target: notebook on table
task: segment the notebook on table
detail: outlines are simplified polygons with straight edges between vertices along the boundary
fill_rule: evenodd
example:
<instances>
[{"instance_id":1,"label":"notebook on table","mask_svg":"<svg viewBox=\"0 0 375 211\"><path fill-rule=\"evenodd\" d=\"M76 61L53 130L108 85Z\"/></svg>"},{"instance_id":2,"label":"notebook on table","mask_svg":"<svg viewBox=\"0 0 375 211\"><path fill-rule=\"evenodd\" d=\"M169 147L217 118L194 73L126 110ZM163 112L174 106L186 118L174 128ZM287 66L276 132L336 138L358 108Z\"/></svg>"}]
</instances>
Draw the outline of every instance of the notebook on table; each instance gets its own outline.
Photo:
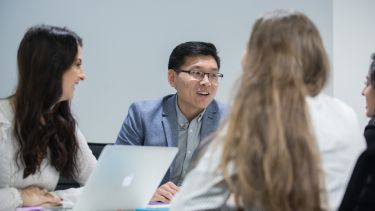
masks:
<instances>
[{"instance_id":1,"label":"notebook on table","mask_svg":"<svg viewBox=\"0 0 375 211\"><path fill-rule=\"evenodd\" d=\"M145 208L154 193L173 160L176 154L178 149L174 147L129 146L125 145L107 145L103 150L98 160L97 165L83 189L82 192L73 208L74 211L115 210L134 210L137 208Z\"/></svg>"}]
</instances>

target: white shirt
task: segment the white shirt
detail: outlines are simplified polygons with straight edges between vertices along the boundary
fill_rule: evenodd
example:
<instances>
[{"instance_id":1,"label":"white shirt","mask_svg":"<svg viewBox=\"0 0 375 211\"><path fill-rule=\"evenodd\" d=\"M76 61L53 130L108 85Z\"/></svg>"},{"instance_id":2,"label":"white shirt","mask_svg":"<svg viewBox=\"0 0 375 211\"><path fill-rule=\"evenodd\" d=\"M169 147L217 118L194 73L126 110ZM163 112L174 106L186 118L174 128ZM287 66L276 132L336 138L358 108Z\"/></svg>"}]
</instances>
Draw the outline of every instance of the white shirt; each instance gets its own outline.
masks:
<instances>
[{"instance_id":1,"label":"white shirt","mask_svg":"<svg viewBox=\"0 0 375 211\"><path fill-rule=\"evenodd\" d=\"M323 94L321 94L313 98L308 96L307 103L316 138L320 152L325 178L325 182L328 200L328 205L330 210L337 210L341 202L356 161L360 154L366 147L366 143L363 135L359 127L359 123L356 114L351 108L341 101Z\"/></svg>"},{"instance_id":2,"label":"white shirt","mask_svg":"<svg viewBox=\"0 0 375 211\"><path fill-rule=\"evenodd\" d=\"M365 140L360 130L357 118L355 112L340 100L321 94L315 97L307 97L307 104L311 120L318 146L320 151L322 164L324 171L329 210L336 210L340 203L351 175L355 163L359 155L365 148ZM200 210L219 209L223 207L230 194L223 177L222 172L217 169L221 158L221 146L210 146L209 150L201 159L196 167L187 175L179 192L172 201L170 211L176 210L180 211L185 210ZM248 208L245 210L256 210L253 208ZM231 166L230 169L235 169Z\"/></svg>"},{"instance_id":3,"label":"white shirt","mask_svg":"<svg viewBox=\"0 0 375 211\"><path fill-rule=\"evenodd\" d=\"M0 100L0 210L13 210L21 204L21 197L19 191L16 189L22 189L31 185L36 185L40 187L46 188L50 191L54 190L58 182L60 175L52 165L51 166L47 157L41 162L40 171L23 179L23 166L20 170L16 163L16 153L18 149L18 145L13 133L13 123L14 113L9 101L10 100ZM96 160L87 144L86 140L78 128L76 134L79 146L78 156L77 154L78 173L76 181L83 185L86 181L94 168L96 164ZM78 190L70 189L62 191L57 191L56 193L65 200L75 200L75 196L78 194Z\"/></svg>"}]
</instances>

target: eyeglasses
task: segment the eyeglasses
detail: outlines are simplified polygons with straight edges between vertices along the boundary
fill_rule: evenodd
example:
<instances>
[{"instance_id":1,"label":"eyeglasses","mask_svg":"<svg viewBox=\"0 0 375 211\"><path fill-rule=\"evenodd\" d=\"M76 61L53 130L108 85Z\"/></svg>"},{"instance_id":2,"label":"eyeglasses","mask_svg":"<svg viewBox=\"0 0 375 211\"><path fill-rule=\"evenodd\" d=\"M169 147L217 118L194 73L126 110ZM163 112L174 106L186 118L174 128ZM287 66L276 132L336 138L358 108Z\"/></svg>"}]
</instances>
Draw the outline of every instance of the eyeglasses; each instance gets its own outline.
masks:
<instances>
[{"instance_id":1,"label":"eyeglasses","mask_svg":"<svg viewBox=\"0 0 375 211\"><path fill-rule=\"evenodd\" d=\"M175 69L175 71L179 73L180 72L188 73L191 77L195 79L200 81L203 80L205 75L207 75L210 82L212 82L217 83L222 77L223 79L223 74L221 73L207 73L195 70L187 70Z\"/></svg>"}]
</instances>

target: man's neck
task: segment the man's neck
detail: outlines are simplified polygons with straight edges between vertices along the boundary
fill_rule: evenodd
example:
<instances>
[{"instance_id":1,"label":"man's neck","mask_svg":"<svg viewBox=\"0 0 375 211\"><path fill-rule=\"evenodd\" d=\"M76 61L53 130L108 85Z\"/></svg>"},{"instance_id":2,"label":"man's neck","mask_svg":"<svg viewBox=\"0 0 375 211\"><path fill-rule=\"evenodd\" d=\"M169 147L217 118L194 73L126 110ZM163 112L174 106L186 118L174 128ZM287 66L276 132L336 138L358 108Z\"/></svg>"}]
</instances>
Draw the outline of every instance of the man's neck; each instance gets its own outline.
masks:
<instances>
[{"instance_id":1,"label":"man's neck","mask_svg":"<svg viewBox=\"0 0 375 211\"><path fill-rule=\"evenodd\" d=\"M186 108L187 107L181 106L180 105L177 98L177 104L178 108L180 111L185 117L188 121L189 123L201 113L205 110L204 109L200 110L196 109L195 110Z\"/></svg>"}]
</instances>

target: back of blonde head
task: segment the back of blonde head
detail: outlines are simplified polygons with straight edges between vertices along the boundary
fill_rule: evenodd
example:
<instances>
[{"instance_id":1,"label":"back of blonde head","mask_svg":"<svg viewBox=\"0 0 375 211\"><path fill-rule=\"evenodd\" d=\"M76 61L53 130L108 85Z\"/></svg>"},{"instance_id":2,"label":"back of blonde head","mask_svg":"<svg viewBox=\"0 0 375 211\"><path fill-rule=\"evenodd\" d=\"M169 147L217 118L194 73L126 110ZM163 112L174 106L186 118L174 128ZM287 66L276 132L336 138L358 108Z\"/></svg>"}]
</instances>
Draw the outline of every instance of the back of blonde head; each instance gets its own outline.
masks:
<instances>
[{"instance_id":1,"label":"back of blonde head","mask_svg":"<svg viewBox=\"0 0 375 211\"><path fill-rule=\"evenodd\" d=\"M220 167L231 190L245 207L258 207L268 211L289 211L293 210L314 211L321 210L321 193L322 185L319 155L310 122L305 99L307 95L316 96L324 86L329 70L328 60L318 31L312 22L304 15L298 12L278 10L267 14L257 20L254 26L243 60L243 73L238 92L234 100L233 107L226 126L226 132L221 140L224 141L223 154ZM234 176L229 176L228 166L232 162L236 168Z\"/></svg>"}]
</instances>

